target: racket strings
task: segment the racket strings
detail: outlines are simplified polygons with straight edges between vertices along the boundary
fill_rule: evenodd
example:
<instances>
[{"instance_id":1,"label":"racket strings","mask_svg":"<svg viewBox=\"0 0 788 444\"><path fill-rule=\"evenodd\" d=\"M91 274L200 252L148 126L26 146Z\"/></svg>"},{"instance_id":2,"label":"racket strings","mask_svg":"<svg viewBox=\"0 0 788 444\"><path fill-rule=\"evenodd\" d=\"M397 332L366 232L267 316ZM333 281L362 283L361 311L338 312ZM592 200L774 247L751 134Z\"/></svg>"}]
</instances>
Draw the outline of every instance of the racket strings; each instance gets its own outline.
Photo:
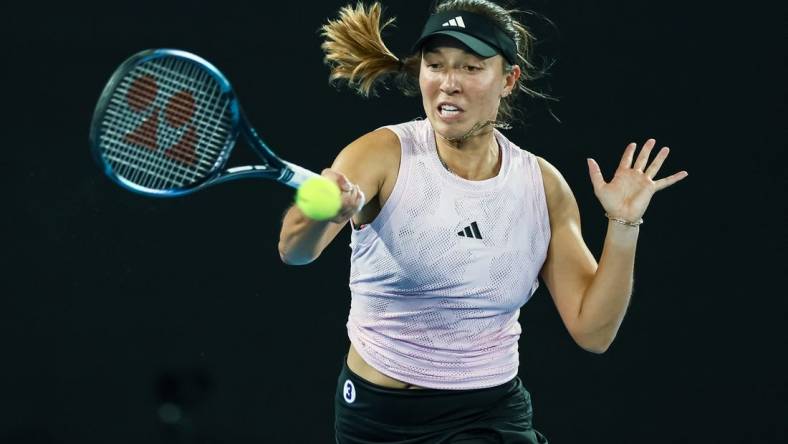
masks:
<instances>
[{"instance_id":1,"label":"racket strings","mask_svg":"<svg viewBox=\"0 0 788 444\"><path fill-rule=\"evenodd\" d=\"M204 102L219 95L217 85L204 85L206 80L212 80L209 75L193 64L186 64L186 79L173 77L173 69L169 69L165 72L153 72L148 75L157 75L163 82L164 95L172 97L163 105L165 117L169 116L172 111L178 108L177 102L173 102L173 98L188 92L187 88L198 93L208 91L204 86L213 86L212 95L205 97L198 97ZM181 161L178 163L166 162L166 157L159 157L157 167L174 166L176 171L184 164L196 167L188 172L195 173L186 177L190 179L196 179L195 174L201 178L210 171L211 164L203 165L195 165L196 155L196 136L194 127L192 125L178 142L177 138L179 134L165 133L159 143L166 147L164 154L171 159ZM176 59L168 59L159 67L166 68L183 68L178 66L172 67L167 65L177 63ZM194 112L194 108L183 114L187 114L186 119L176 117L166 119L171 121L188 120ZM209 155L208 161L213 157L217 157L218 151L209 150L205 153ZM210 120L203 118L194 119L199 124ZM203 132L210 128L202 128ZM219 140L220 145L224 140ZM155 68L156 64L150 66ZM168 83L167 80L174 80ZM178 91L173 95L174 90Z\"/></svg>"},{"instance_id":2,"label":"racket strings","mask_svg":"<svg viewBox=\"0 0 788 444\"><path fill-rule=\"evenodd\" d=\"M154 188L173 183L194 181L195 176L194 171L176 166L169 171L165 168L158 157L152 154L159 149L159 132L160 128L158 107L159 103L155 100L159 95L159 85L155 75L148 74L134 76L134 71L127 75L112 99L112 104L118 107L107 110L117 118L108 125L105 140L114 143L109 145L108 157L121 163L126 168L117 168L116 172L126 179L138 184ZM139 151L141 147L148 148L149 152ZM128 101L129 107L124 107L124 101ZM145 71L144 67L138 67L140 71ZM140 83L145 88L139 88ZM150 182L155 178L157 182ZM142 175L143 171L149 174Z\"/></svg>"},{"instance_id":3,"label":"racket strings","mask_svg":"<svg viewBox=\"0 0 788 444\"><path fill-rule=\"evenodd\" d=\"M189 183L194 181L202 175L210 166L195 164L193 155L191 159L179 158L184 156L174 156L172 149L177 146L167 137L172 138L172 134L166 134L167 128L159 122L160 106L157 102L148 112L140 126L136 127L120 126L118 133L114 135L118 143L111 146L117 152L109 154L121 154L118 159L126 168L118 168L118 173L126 179L149 188L165 188ZM125 91L127 97L133 96L134 90ZM180 160L179 164L168 160L173 160ZM159 146L166 147L163 151L159 150ZM120 102L121 110L126 111ZM122 112L119 117L125 117ZM140 149L147 148L146 152ZM189 142L185 139L186 133L183 140Z\"/></svg>"},{"instance_id":4,"label":"racket strings","mask_svg":"<svg viewBox=\"0 0 788 444\"><path fill-rule=\"evenodd\" d=\"M199 65L175 57L170 56L147 61L135 67L121 80L112 95L102 123L101 147L105 158L119 177L146 188L163 190L188 186L205 177L221 165L232 130L231 102L211 74Z\"/></svg>"}]
</instances>

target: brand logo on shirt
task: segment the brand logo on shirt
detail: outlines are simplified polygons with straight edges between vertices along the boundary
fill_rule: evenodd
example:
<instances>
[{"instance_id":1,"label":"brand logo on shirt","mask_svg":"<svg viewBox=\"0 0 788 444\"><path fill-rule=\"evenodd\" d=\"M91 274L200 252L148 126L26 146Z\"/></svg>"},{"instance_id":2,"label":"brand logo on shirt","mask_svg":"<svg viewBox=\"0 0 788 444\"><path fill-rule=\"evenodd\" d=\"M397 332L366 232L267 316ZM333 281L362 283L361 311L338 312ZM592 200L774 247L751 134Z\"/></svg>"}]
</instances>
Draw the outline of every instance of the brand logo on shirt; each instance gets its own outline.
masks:
<instances>
[{"instance_id":1,"label":"brand logo on shirt","mask_svg":"<svg viewBox=\"0 0 788 444\"><path fill-rule=\"evenodd\" d=\"M458 16L442 24L442 27L446 27L451 26L464 28L466 27L463 20L461 16Z\"/></svg>"},{"instance_id":2,"label":"brand logo on shirt","mask_svg":"<svg viewBox=\"0 0 788 444\"><path fill-rule=\"evenodd\" d=\"M356 397L356 392L355 387L353 383L350 379L347 379L344 384L343 389L343 397L345 401L349 404L351 404L355 401Z\"/></svg>"},{"instance_id":3,"label":"brand logo on shirt","mask_svg":"<svg viewBox=\"0 0 788 444\"><path fill-rule=\"evenodd\" d=\"M477 222L473 221L470 225L465 227L464 230L459 231L457 234L462 237L466 237L478 239L482 239Z\"/></svg>"}]
</instances>

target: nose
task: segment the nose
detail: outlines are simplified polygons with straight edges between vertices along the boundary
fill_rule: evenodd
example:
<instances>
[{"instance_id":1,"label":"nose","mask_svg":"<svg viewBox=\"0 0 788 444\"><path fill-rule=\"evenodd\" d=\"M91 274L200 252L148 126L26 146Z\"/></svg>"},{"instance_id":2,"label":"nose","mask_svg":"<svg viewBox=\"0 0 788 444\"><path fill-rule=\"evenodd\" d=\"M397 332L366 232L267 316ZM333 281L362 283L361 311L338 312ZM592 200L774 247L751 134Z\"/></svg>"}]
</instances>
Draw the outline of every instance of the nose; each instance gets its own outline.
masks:
<instances>
[{"instance_id":1,"label":"nose","mask_svg":"<svg viewBox=\"0 0 788 444\"><path fill-rule=\"evenodd\" d=\"M442 76L440 87L441 92L448 95L454 94L460 91L460 85L456 75L453 70L447 70Z\"/></svg>"}]
</instances>

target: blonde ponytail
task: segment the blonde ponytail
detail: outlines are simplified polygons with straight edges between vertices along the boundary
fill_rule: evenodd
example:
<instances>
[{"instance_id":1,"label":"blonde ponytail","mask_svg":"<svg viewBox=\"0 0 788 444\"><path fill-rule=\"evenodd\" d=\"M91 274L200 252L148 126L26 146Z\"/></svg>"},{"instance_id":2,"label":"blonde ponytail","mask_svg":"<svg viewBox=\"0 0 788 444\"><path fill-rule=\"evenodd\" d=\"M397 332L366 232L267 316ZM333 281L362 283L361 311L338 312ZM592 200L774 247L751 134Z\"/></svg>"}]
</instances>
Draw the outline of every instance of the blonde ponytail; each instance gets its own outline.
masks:
<instances>
[{"instance_id":1,"label":"blonde ponytail","mask_svg":"<svg viewBox=\"0 0 788 444\"><path fill-rule=\"evenodd\" d=\"M381 25L382 5L377 1L367 9L360 1L355 7L348 5L340 9L338 19L329 21L321 29L321 34L325 39L321 46L325 53L324 61L330 68L330 83L347 82L348 87L366 98L375 92L375 85L390 75L401 73L403 64L385 45L381 36L381 31L396 20L391 18Z\"/></svg>"}]
</instances>

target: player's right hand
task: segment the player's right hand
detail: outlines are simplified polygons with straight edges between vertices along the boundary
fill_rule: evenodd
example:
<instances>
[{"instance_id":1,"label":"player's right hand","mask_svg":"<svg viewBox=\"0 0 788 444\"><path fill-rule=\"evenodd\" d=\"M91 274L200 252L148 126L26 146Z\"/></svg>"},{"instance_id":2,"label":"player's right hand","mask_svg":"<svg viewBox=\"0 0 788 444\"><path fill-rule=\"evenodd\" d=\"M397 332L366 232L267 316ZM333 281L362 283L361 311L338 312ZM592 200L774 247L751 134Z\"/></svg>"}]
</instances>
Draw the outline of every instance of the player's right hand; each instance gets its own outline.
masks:
<instances>
[{"instance_id":1,"label":"player's right hand","mask_svg":"<svg viewBox=\"0 0 788 444\"><path fill-rule=\"evenodd\" d=\"M341 193L342 205L337 215L333 218L328 220L335 223L343 223L347 221L365 205L365 197L363 192L358 185L353 183L343 174L335 170L328 168L321 171L321 176L327 178L339 186Z\"/></svg>"}]
</instances>

